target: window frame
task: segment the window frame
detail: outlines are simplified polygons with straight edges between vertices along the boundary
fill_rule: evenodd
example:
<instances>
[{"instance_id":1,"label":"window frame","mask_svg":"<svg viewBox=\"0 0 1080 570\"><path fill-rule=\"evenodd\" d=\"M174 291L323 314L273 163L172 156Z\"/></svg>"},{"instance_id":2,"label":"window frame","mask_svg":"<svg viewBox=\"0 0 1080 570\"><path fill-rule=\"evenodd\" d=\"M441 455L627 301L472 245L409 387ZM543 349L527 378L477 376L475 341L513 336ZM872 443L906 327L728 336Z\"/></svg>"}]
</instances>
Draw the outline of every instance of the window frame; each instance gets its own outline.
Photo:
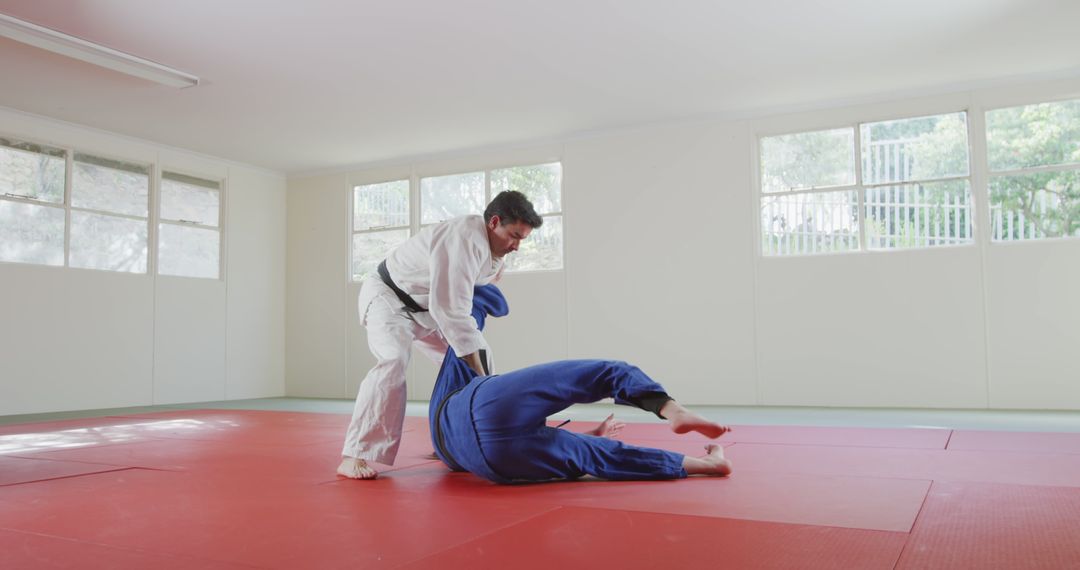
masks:
<instances>
[{"instance_id":1,"label":"window frame","mask_svg":"<svg viewBox=\"0 0 1080 570\"><path fill-rule=\"evenodd\" d=\"M60 266L41 263L0 260L1 264L24 265L31 265L40 267L69 268L70 236L70 225L71 221L70 208L74 150L70 147L30 138L0 133L0 137L11 142L35 145L62 152L64 160L64 186L61 203L39 200L28 196L6 193L0 194L0 201L5 201L43 207L50 207L64 211L63 262Z\"/></svg>"},{"instance_id":2,"label":"window frame","mask_svg":"<svg viewBox=\"0 0 1080 570\"><path fill-rule=\"evenodd\" d=\"M418 198L416 195L419 191L419 185L414 183L416 175L387 177L371 181L359 182L348 182L347 187L347 205L346 209L348 233L347 246L347 282L360 284L364 277L355 275L353 270L354 262L354 244L356 235L394 231L407 230L408 234L406 240L412 237L419 231L415 229L418 223L418 209L413 206ZM357 230L355 226L355 203L356 189L360 187L377 185L403 181L408 183L409 215L409 223L405 226L381 226Z\"/></svg>"},{"instance_id":3,"label":"window frame","mask_svg":"<svg viewBox=\"0 0 1080 570\"><path fill-rule=\"evenodd\" d=\"M991 247L1017 247L1023 244L1051 243L1080 240L1080 236L1065 236L1024 239L995 239L994 232L993 204L990 193L991 183L994 178L1044 173L1075 172L1080 176L1080 161L1071 163L999 170L993 170L989 163L989 128L987 124L987 114L999 110L1033 106L1037 105L1076 102L1080 103L1080 96L1073 93L1065 96L1049 97L1025 97L1020 99L1001 101L984 107L980 112L982 143L981 161L983 182L982 189L985 199L985 219L978 218L986 224L986 231L982 232L986 243Z\"/></svg>"},{"instance_id":4,"label":"window frame","mask_svg":"<svg viewBox=\"0 0 1080 570\"><path fill-rule=\"evenodd\" d=\"M563 262L562 267L551 269L508 270L503 273L520 274L565 271L565 207L563 197L563 159L559 157L539 160L487 166L483 168L443 170L427 172L419 175L415 168L411 168L409 176L383 176L362 180L348 180L346 184L347 200L346 214L348 227L347 262L347 281L354 284L362 283L363 277L353 275L354 251L354 236L363 233L408 229L408 240L427 227L441 222L422 223L423 206L422 201L421 181L428 178L483 173L484 181L484 193L483 202L485 206L492 200L491 171L559 164L559 174L560 210L539 214L542 218L559 217L564 219ZM405 181L409 181L409 226L388 226L363 230L356 230L353 210L355 206L355 191L357 187Z\"/></svg>"},{"instance_id":5,"label":"window frame","mask_svg":"<svg viewBox=\"0 0 1080 570\"><path fill-rule=\"evenodd\" d=\"M977 159L974 115L979 114L979 126L983 127L982 146L985 151L985 130L982 110L976 113L969 104L946 108L924 109L909 113L879 113L850 120L833 121L796 129L762 129L753 133L752 163L754 168L751 173L753 192L755 257L780 258L870 254L977 247L980 242L980 188L977 184L979 164ZM895 248L868 248L866 211L867 189L953 181L967 180L970 193L971 236L967 243ZM951 115L964 113L968 172L967 176L954 176L938 178L924 178L868 184L864 181L862 146L862 126L867 124ZM858 249L838 251L766 254L764 248L761 210L763 199L808 194L821 194L854 190L857 200ZM815 187L784 191L765 192L762 183L762 141L766 138L840 129L853 129L854 183L849 185Z\"/></svg>"},{"instance_id":6,"label":"window frame","mask_svg":"<svg viewBox=\"0 0 1080 570\"><path fill-rule=\"evenodd\" d=\"M228 175L212 175L183 168L166 167L159 161L125 157L112 153L74 146L8 132L0 132L0 138L16 143L36 145L63 152L65 170L62 202L53 202L15 195L0 194L0 200L63 210L64 216L63 263L58 265L30 262L0 260L0 264L21 265L83 271L98 271L139 276L216 280L205 277L162 275L158 272L158 223L170 223L160 218L160 193L162 173L166 171L177 174L219 183L218 224L216 228L193 224L181 225L216 230L219 235L218 281L226 281L228 231L227 224ZM145 271L136 272L86 267L72 267L71 262L71 246L72 212L77 212L145 222L147 229L146 249L147 254ZM148 180L147 213L146 217L72 205L73 200L76 153L103 160L146 166Z\"/></svg>"},{"instance_id":7,"label":"window frame","mask_svg":"<svg viewBox=\"0 0 1080 570\"><path fill-rule=\"evenodd\" d=\"M155 180L159 169L155 163L123 158L104 153L71 149L68 154L68 168L66 176L66 203L67 211L65 227L65 268L101 271L139 275L152 275L156 269L156 257L152 248L156 237L156 229L154 223L154 197L156 193ZM74 267L70 265L72 217L73 212L83 213L145 222L147 226L146 243L146 264L144 272L122 271L92 267ZM147 166L147 213L145 217L73 205L75 166L77 153L101 160Z\"/></svg>"},{"instance_id":8,"label":"window frame","mask_svg":"<svg viewBox=\"0 0 1080 570\"><path fill-rule=\"evenodd\" d=\"M226 267L225 260L225 222L226 192L227 178L198 173L180 168L171 168L164 165L157 169L153 181L154 192L152 202L154 219L151 228L153 232L152 242L154 266L154 275L170 278L183 278L224 281ZM173 225L180 227L189 227L216 231L218 235L218 267L217 276L213 278L197 276L164 274L160 272L160 228L162 224ZM165 218L162 214L162 201L161 196L162 182L166 177L167 173L218 184L218 221L217 226L209 226L188 221Z\"/></svg>"}]
</instances>

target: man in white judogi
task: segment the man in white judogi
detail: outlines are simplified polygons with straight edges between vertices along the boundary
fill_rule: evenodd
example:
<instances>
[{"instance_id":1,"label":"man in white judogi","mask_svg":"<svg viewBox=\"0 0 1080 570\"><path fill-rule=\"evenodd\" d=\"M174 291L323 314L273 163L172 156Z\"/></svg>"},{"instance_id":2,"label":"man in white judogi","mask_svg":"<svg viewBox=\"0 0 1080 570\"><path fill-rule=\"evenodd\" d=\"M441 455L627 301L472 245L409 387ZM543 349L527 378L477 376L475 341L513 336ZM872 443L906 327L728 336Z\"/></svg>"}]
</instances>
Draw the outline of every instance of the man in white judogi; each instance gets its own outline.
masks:
<instances>
[{"instance_id":1,"label":"man in white judogi","mask_svg":"<svg viewBox=\"0 0 1080 570\"><path fill-rule=\"evenodd\" d=\"M413 342L436 363L441 362L449 345L478 373L485 374L482 356L489 347L472 316L474 286L494 283L501 277L504 256L517 250L521 241L542 224L531 203L520 192L506 191L496 196L486 208L483 216L472 215L460 217L427 227L391 252L379 270L379 275L365 279L360 291L358 304L361 323L367 328L369 348L378 361L361 383L350 425L347 432L338 474L348 478L371 479L378 475L368 461L393 465L400 442L406 403L405 377Z\"/></svg>"}]
</instances>

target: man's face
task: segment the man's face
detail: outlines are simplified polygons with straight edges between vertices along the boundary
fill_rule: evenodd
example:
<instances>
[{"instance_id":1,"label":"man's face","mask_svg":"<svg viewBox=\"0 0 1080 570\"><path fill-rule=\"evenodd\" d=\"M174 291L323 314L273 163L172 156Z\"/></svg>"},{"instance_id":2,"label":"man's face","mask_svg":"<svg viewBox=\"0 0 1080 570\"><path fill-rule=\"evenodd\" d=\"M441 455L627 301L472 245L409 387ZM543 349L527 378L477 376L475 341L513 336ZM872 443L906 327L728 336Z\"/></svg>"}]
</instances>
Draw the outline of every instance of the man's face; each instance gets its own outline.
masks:
<instances>
[{"instance_id":1,"label":"man's face","mask_svg":"<svg viewBox=\"0 0 1080 570\"><path fill-rule=\"evenodd\" d=\"M503 225L498 216L493 216L487 223L487 231L491 252L494 257L500 258L511 252L517 251L521 241L528 237L532 230L531 226L523 222L515 222Z\"/></svg>"}]
</instances>

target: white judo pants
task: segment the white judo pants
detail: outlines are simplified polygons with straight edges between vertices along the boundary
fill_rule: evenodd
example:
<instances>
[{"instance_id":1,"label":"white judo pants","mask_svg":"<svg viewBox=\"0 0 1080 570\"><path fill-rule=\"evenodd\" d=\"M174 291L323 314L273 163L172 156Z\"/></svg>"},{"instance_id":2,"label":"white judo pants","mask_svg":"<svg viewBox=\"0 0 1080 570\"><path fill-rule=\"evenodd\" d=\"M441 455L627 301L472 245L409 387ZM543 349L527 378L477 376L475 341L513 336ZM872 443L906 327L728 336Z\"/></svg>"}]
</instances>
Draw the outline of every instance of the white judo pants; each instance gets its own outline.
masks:
<instances>
[{"instance_id":1,"label":"white judo pants","mask_svg":"<svg viewBox=\"0 0 1080 570\"><path fill-rule=\"evenodd\" d=\"M437 329L417 322L391 290L377 278L365 279L361 288L358 307L362 324L366 327L370 351L377 361L361 383L341 455L389 465L394 464L401 438L407 398L406 373L413 343L436 363L441 363L449 346Z\"/></svg>"}]
</instances>

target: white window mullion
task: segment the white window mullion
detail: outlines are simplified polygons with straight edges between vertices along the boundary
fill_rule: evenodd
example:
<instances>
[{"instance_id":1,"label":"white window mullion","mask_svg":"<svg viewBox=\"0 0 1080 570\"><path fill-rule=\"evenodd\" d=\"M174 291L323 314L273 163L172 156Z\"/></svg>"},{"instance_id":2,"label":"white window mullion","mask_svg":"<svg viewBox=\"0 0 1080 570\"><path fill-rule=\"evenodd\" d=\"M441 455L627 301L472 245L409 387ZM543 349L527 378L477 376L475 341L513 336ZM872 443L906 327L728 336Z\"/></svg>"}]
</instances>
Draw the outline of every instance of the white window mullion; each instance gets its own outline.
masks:
<instances>
[{"instance_id":1,"label":"white window mullion","mask_svg":"<svg viewBox=\"0 0 1080 570\"><path fill-rule=\"evenodd\" d=\"M148 200L148 217L147 272L156 278L158 263L158 225L157 223L160 218L160 191L161 169L151 167L150 190Z\"/></svg>"},{"instance_id":2,"label":"white window mullion","mask_svg":"<svg viewBox=\"0 0 1080 570\"><path fill-rule=\"evenodd\" d=\"M355 214L355 185L348 183L346 184L347 200L347 205L345 214L347 218L346 222L348 230L348 236L346 266L347 270L346 274L348 282L354 282L353 267L355 256L354 246L356 231L354 226Z\"/></svg>"},{"instance_id":3,"label":"white window mullion","mask_svg":"<svg viewBox=\"0 0 1080 570\"><path fill-rule=\"evenodd\" d=\"M971 157L971 185L970 190L972 194L972 223L975 234L975 241L980 249L985 252L992 239L992 226L990 202L985 120L985 112L981 109L975 109L970 112L969 121L969 137Z\"/></svg>"},{"instance_id":4,"label":"white window mullion","mask_svg":"<svg viewBox=\"0 0 1080 570\"><path fill-rule=\"evenodd\" d=\"M71 217L72 190L73 182L74 150L68 149L65 153L65 187L64 204L65 214L64 237L64 267L70 267Z\"/></svg>"},{"instance_id":5,"label":"white window mullion","mask_svg":"<svg viewBox=\"0 0 1080 570\"><path fill-rule=\"evenodd\" d=\"M863 161L862 152L861 129L858 124L853 127L854 133L854 146L855 158L854 162L855 170L855 177L857 192L857 216L858 238L858 251L867 251L866 220L865 204L866 202L866 191L867 187L864 183L863 174Z\"/></svg>"},{"instance_id":6,"label":"white window mullion","mask_svg":"<svg viewBox=\"0 0 1080 570\"><path fill-rule=\"evenodd\" d=\"M415 235L420 231L421 223L421 198L420 179L414 168L411 168L409 177L410 215L410 236Z\"/></svg>"},{"instance_id":7,"label":"white window mullion","mask_svg":"<svg viewBox=\"0 0 1080 570\"><path fill-rule=\"evenodd\" d=\"M147 221L148 217L120 213L109 211L88 208L76 207L70 207L71 211L93 214L118 218L121 218L138 221Z\"/></svg>"},{"instance_id":8,"label":"white window mullion","mask_svg":"<svg viewBox=\"0 0 1080 570\"><path fill-rule=\"evenodd\" d=\"M219 246L218 251L218 278L223 281L227 279L227 258L228 254L227 245L227 235L226 231L227 227L226 218L228 211L227 198L228 200L228 180L221 180L218 192L218 222L217 226Z\"/></svg>"},{"instance_id":9,"label":"white window mullion","mask_svg":"<svg viewBox=\"0 0 1080 570\"><path fill-rule=\"evenodd\" d=\"M169 220L165 219L160 219L156 224L162 225L177 226L182 227L203 229L217 232L221 232L219 227L206 225L193 222Z\"/></svg>"}]
</instances>

